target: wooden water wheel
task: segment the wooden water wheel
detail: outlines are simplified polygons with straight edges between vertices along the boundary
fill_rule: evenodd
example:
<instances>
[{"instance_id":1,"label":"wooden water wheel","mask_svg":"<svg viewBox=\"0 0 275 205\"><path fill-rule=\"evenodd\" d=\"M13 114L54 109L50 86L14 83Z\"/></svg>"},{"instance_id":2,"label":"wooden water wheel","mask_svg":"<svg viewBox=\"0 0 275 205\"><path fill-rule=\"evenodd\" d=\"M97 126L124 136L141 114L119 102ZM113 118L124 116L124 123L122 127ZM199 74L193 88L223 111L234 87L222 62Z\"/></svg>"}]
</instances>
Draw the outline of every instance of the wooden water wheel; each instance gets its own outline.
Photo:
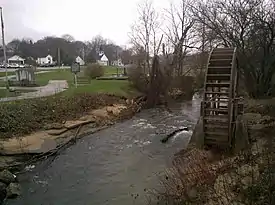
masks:
<instances>
[{"instance_id":1,"label":"wooden water wheel","mask_svg":"<svg viewBox=\"0 0 275 205\"><path fill-rule=\"evenodd\" d=\"M203 125L204 133L204 144L208 146L227 147L231 147L234 137L235 123L238 112L238 103L236 102L237 94L237 71L236 48L214 48L211 52L209 57L208 64L205 77L204 96L202 106Z\"/></svg>"}]
</instances>

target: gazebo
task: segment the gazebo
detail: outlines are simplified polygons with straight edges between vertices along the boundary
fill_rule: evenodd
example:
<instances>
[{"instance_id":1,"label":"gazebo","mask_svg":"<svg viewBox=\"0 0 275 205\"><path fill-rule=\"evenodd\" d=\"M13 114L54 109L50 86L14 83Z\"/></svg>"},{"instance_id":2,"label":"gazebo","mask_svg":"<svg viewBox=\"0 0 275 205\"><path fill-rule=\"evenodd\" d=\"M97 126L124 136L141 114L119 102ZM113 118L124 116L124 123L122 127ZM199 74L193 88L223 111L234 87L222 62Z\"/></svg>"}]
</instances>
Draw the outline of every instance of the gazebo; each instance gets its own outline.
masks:
<instances>
[{"instance_id":1,"label":"gazebo","mask_svg":"<svg viewBox=\"0 0 275 205\"><path fill-rule=\"evenodd\" d=\"M15 71L16 73L16 80L19 85L22 86L34 85L35 83L35 76L34 71L36 70L32 67L23 67L25 68L20 68Z\"/></svg>"}]
</instances>

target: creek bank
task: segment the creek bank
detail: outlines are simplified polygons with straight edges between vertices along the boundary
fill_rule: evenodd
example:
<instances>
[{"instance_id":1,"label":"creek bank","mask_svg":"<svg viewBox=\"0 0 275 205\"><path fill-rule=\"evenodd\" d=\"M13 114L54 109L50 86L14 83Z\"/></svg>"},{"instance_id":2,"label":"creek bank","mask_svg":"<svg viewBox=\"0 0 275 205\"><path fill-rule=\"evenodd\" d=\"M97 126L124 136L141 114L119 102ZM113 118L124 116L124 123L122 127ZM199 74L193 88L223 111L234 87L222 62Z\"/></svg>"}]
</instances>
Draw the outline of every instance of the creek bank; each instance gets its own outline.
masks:
<instances>
[{"instance_id":1,"label":"creek bank","mask_svg":"<svg viewBox=\"0 0 275 205\"><path fill-rule=\"evenodd\" d=\"M126 104L126 98L113 95L103 94L91 94L83 93L85 94L63 95L59 95L41 98L2 103L0 103L0 135L2 139L7 139L16 137L20 138L21 137L43 129L49 124L56 123L63 123L67 121L75 120L80 118L84 115L92 110L99 109L103 107L110 106L114 104Z\"/></svg>"},{"instance_id":2,"label":"creek bank","mask_svg":"<svg viewBox=\"0 0 275 205\"><path fill-rule=\"evenodd\" d=\"M214 205L223 204L227 205L234 204L271 204L275 203L275 194L274 189L275 183L274 172L275 152L274 154L275 144L275 139L272 137L275 130L275 123L274 112L268 115L264 106L257 103L257 106L247 106L246 111L242 119L246 124L248 133L247 139L249 143L247 148L235 153L222 152L218 150L209 150L197 148L195 144L191 143L188 148L176 154L173 161L173 167L166 170L166 176L161 180L162 190L156 193L161 201L178 204L181 203ZM191 139L191 142L201 140L197 138L201 131L199 130L195 134L197 139ZM274 106L268 102L268 109L271 110Z\"/></svg>"},{"instance_id":3,"label":"creek bank","mask_svg":"<svg viewBox=\"0 0 275 205\"><path fill-rule=\"evenodd\" d=\"M121 100L117 103L109 104L100 108L87 110L83 116L83 114L78 118L74 120L68 120L61 122L48 123L43 125L43 129L24 136L25 137L18 137L6 140L1 153L4 154L7 161L11 162L13 157L15 159L22 157L21 161L15 160L13 165L6 163L5 167L12 169L21 173L38 166L34 162L48 158L50 156L57 155L64 148L74 143L77 139L90 134L106 128L118 121L130 118L137 112L139 112L145 98L138 98L131 100ZM148 141L143 142L148 144ZM16 139L22 139L20 140L14 140Z\"/></svg>"},{"instance_id":4,"label":"creek bank","mask_svg":"<svg viewBox=\"0 0 275 205\"><path fill-rule=\"evenodd\" d=\"M17 182L17 177L7 170L4 170L0 172L0 204L1 204L7 199L14 198L21 195L21 187Z\"/></svg>"},{"instance_id":5,"label":"creek bank","mask_svg":"<svg viewBox=\"0 0 275 205\"><path fill-rule=\"evenodd\" d=\"M69 120L62 123L55 123L47 124L44 129L21 137L15 137L5 140L1 139L0 142L1 146L0 154L7 157L15 155L34 154L41 154L49 152L55 149L61 145L67 143L72 140L80 137L84 135L90 134L107 127L113 124L118 121L129 117L136 113L139 109L138 105L134 103L128 104L114 104L110 106L105 106L101 108L92 110L88 112L81 117L75 120Z\"/></svg>"},{"instance_id":6,"label":"creek bank","mask_svg":"<svg viewBox=\"0 0 275 205\"><path fill-rule=\"evenodd\" d=\"M132 100L117 98L118 100L116 104L113 96L111 99L112 103L98 102L97 109L93 109L94 105L90 110L86 110L85 113L77 114L78 118L66 120L62 122L55 122L44 124L42 128L29 134L21 136L18 136L18 131L14 137L0 139L1 148L0 151L0 170L4 170L0 173L0 182L4 182L0 186L0 203L2 198L13 198L20 195L21 190L20 185L10 178L15 176L6 170L10 170L15 173L19 173L27 171L33 167L35 167L34 163L41 160L45 159L50 156L58 154L61 149L65 148L71 144L76 142L77 139L99 131L108 127L119 121L132 117L135 113L140 111L141 105ZM3 173L6 175L1 175Z\"/></svg>"}]
</instances>

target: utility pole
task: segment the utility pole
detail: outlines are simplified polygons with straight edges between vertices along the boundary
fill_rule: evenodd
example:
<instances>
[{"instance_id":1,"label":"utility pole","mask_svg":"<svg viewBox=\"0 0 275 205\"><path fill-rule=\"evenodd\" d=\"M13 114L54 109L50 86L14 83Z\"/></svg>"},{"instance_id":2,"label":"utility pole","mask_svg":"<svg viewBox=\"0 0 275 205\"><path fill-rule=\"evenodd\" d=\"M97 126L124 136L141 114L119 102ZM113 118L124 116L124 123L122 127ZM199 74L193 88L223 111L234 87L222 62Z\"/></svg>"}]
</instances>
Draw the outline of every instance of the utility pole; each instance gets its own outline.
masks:
<instances>
[{"instance_id":1,"label":"utility pole","mask_svg":"<svg viewBox=\"0 0 275 205\"><path fill-rule=\"evenodd\" d=\"M118 73L119 72L118 69L118 48L116 48L116 56L117 66L116 64L117 69L117 78L119 74Z\"/></svg>"},{"instance_id":2,"label":"utility pole","mask_svg":"<svg viewBox=\"0 0 275 205\"><path fill-rule=\"evenodd\" d=\"M58 64L60 70L60 48L58 48Z\"/></svg>"},{"instance_id":3,"label":"utility pole","mask_svg":"<svg viewBox=\"0 0 275 205\"><path fill-rule=\"evenodd\" d=\"M6 48L5 42L4 31L4 26L3 13L2 15L3 11L2 7L0 7L1 24L2 38L2 42L4 57L4 63L6 74L5 78L6 80L6 89L8 92L9 88L8 76L7 67L7 63Z\"/></svg>"},{"instance_id":4,"label":"utility pole","mask_svg":"<svg viewBox=\"0 0 275 205\"><path fill-rule=\"evenodd\" d=\"M85 47L83 47L82 52L82 59L85 63Z\"/></svg>"}]
</instances>

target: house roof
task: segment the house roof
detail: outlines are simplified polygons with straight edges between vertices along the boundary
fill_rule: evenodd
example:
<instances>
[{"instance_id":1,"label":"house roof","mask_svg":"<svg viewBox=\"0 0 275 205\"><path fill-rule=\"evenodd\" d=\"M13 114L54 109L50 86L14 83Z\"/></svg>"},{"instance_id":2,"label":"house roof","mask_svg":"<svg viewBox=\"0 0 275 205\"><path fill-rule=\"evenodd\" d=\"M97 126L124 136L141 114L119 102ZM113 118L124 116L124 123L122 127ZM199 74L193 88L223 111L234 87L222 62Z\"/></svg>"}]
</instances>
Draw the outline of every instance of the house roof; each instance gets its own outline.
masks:
<instances>
[{"instance_id":1,"label":"house roof","mask_svg":"<svg viewBox=\"0 0 275 205\"><path fill-rule=\"evenodd\" d=\"M17 55L15 55L13 56L7 60L11 61L22 61L26 60Z\"/></svg>"},{"instance_id":2,"label":"house roof","mask_svg":"<svg viewBox=\"0 0 275 205\"><path fill-rule=\"evenodd\" d=\"M108 61L108 59L106 55L105 54L101 54L103 55L100 55L100 60L103 61Z\"/></svg>"},{"instance_id":3,"label":"house roof","mask_svg":"<svg viewBox=\"0 0 275 205\"><path fill-rule=\"evenodd\" d=\"M38 59L46 58L50 56L51 57L53 57L49 54L45 56L38 57Z\"/></svg>"},{"instance_id":4,"label":"house roof","mask_svg":"<svg viewBox=\"0 0 275 205\"><path fill-rule=\"evenodd\" d=\"M79 56L77 58L76 56L75 62L85 64L84 60Z\"/></svg>"},{"instance_id":5,"label":"house roof","mask_svg":"<svg viewBox=\"0 0 275 205\"><path fill-rule=\"evenodd\" d=\"M78 56L75 58L81 60L83 59L79 56Z\"/></svg>"}]
</instances>

